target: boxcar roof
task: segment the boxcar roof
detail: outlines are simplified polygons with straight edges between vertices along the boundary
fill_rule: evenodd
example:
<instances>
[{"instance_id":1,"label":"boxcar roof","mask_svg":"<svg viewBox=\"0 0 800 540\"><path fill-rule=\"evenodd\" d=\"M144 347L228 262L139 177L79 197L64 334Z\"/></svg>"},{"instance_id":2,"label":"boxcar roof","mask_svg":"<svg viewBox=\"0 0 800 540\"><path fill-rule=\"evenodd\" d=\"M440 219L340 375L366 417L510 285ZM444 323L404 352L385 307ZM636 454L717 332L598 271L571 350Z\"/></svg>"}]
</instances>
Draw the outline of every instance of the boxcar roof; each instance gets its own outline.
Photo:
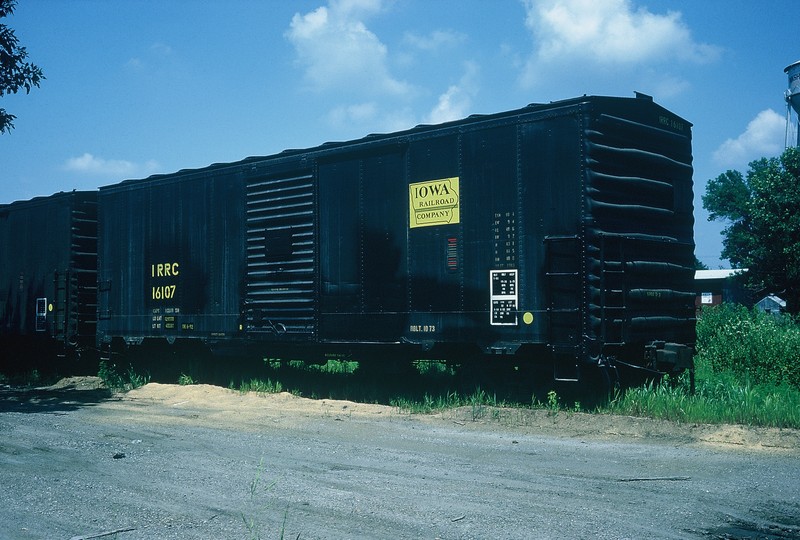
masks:
<instances>
[{"instance_id":1,"label":"boxcar roof","mask_svg":"<svg viewBox=\"0 0 800 540\"><path fill-rule=\"evenodd\" d=\"M101 191L123 185L127 186L132 183L163 180L213 171L273 159L288 158L304 154L316 154L338 150L337 149L377 143L395 138L400 139L439 130L458 129L462 127L505 118L592 103L608 105L639 104L639 106L649 106L668 113L691 127L691 123L654 102L651 96L637 92L635 97L592 96L588 95L545 103L533 103L521 108L490 114L474 114L464 118L438 124L421 124L409 129L386 133L371 134L358 139L326 142L317 146L298 149L288 149L275 154L249 157L234 162L216 163L201 168L184 169L171 173L159 173L143 179L130 179L117 183L100 187Z\"/></svg>"},{"instance_id":2,"label":"boxcar roof","mask_svg":"<svg viewBox=\"0 0 800 540\"><path fill-rule=\"evenodd\" d=\"M19 208L28 207L32 207L49 204L56 200L86 193L90 193L90 191L80 190L82 191L72 190L73 191L66 192L62 191L51 195L43 196L39 196L31 199L14 201L14 202L6 204L0 204L0 212L9 212Z\"/></svg>"}]
</instances>

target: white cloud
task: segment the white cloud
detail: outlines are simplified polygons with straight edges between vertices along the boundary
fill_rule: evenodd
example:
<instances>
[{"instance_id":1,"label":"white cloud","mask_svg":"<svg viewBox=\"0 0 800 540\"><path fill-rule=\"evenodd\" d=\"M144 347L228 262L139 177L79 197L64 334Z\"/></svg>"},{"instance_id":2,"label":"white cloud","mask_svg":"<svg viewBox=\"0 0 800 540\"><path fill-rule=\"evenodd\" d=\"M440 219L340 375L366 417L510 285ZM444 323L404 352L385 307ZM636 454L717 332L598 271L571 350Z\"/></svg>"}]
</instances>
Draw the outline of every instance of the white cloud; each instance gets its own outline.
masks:
<instances>
[{"instance_id":1,"label":"white cloud","mask_svg":"<svg viewBox=\"0 0 800 540\"><path fill-rule=\"evenodd\" d=\"M541 70L557 66L562 68L577 61L596 69L606 69L610 67L638 67L657 62L677 61L703 64L716 60L721 53L718 47L696 42L680 12L670 11L665 14L654 14L644 7L636 8L632 0L524 0L527 12L525 24L531 32L536 45L523 76L523 83L532 84Z\"/></svg>"},{"instance_id":2,"label":"white cloud","mask_svg":"<svg viewBox=\"0 0 800 540\"><path fill-rule=\"evenodd\" d=\"M641 63L655 59L674 58L696 62L704 62L715 59L719 51L709 45L695 43L680 13L672 11L664 15L653 14L644 7L634 10L631 0L564 0L536 1L528 0L526 25L533 31L539 42L539 55L546 59L558 59L564 55L587 54L602 63Z\"/></svg>"},{"instance_id":3,"label":"white cloud","mask_svg":"<svg viewBox=\"0 0 800 540\"><path fill-rule=\"evenodd\" d=\"M683 79L667 74L662 74L649 73L648 81L653 87L652 93L662 99L671 98L687 91L692 86L689 82Z\"/></svg>"},{"instance_id":4,"label":"white cloud","mask_svg":"<svg viewBox=\"0 0 800 540\"><path fill-rule=\"evenodd\" d=\"M165 43L161 42L156 42L151 45L150 50L155 56L163 57L173 55L173 50L171 46Z\"/></svg>"},{"instance_id":5,"label":"white cloud","mask_svg":"<svg viewBox=\"0 0 800 540\"><path fill-rule=\"evenodd\" d=\"M363 136L365 131L386 133L404 130L413 127L417 121L408 106L393 110L383 110L376 102L366 102L352 105L344 105L333 108L327 115L328 123L343 133L350 133L354 138Z\"/></svg>"},{"instance_id":6,"label":"white cloud","mask_svg":"<svg viewBox=\"0 0 800 540\"><path fill-rule=\"evenodd\" d=\"M149 48L144 55L130 58L125 65L129 68L135 70L140 70L144 69L149 65L157 64L172 56L173 56L173 50L171 46L162 42L154 42Z\"/></svg>"},{"instance_id":7,"label":"white cloud","mask_svg":"<svg viewBox=\"0 0 800 540\"><path fill-rule=\"evenodd\" d=\"M377 114L377 105L373 102L368 102L352 105L345 105L337 107L331 110L328 115L328 119L331 124L338 126L342 126L353 123L357 123L368 122L374 119Z\"/></svg>"},{"instance_id":8,"label":"white cloud","mask_svg":"<svg viewBox=\"0 0 800 540\"><path fill-rule=\"evenodd\" d=\"M381 128L385 133L394 132L409 129L415 126L418 122L412 110L408 107L402 107L388 112L383 116Z\"/></svg>"},{"instance_id":9,"label":"white cloud","mask_svg":"<svg viewBox=\"0 0 800 540\"><path fill-rule=\"evenodd\" d=\"M411 32L404 33L403 41L408 44L418 49L425 51L434 51L455 46L465 41L466 35L447 30L436 30L427 35L421 35Z\"/></svg>"},{"instance_id":10,"label":"white cloud","mask_svg":"<svg viewBox=\"0 0 800 540\"><path fill-rule=\"evenodd\" d=\"M362 95L389 95L394 96L406 94L410 89L409 85L393 77L388 67L387 48L374 33L367 28L364 19L380 11L382 6L380 0L329 0L329 4L305 14L296 13L285 35L295 48L298 62L304 69L306 78L315 90L341 90Z\"/></svg>"},{"instance_id":11,"label":"white cloud","mask_svg":"<svg viewBox=\"0 0 800 540\"><path fill-rule=\"evenodd\" d=\"M465 64L465 72L458 84L449 86L447 90L439 96L438 103L427 117L426 122L434 124L450 121L462 118L469 114L472 103L472 99L477 92L477 85L476 80L478 69L476 64L469 62Z\"/></svg>"},{"instance_id":12,"label":"white cloud","mask_svg":"<svg viewBox=\"0 0 800 540\"><path fill-rule=\"evenodd\" d=\"M64 165L65 170L86 174L101 176L123 177L127 178L148 175L156 171L159 167L158 163L152 160L139 164L125 160L109 160L101 158L89 153L85 153L77 157L69 158Z\"/></svg>"},{"instance_id":13,"label":"white cloud","mask_svg":"<svg viewBox=\"0 0 800 540\"><path fill-rule=\"evenodd\" d=\"M747 126L746 130L736 138L726 140L713 154L714 161L719 165L725 167L742 167L751 161L763 157L771 157L779 155L783 150L785 139L786 121L784 117L770 108L759 113Z\"/></svg>"}]
</instances>

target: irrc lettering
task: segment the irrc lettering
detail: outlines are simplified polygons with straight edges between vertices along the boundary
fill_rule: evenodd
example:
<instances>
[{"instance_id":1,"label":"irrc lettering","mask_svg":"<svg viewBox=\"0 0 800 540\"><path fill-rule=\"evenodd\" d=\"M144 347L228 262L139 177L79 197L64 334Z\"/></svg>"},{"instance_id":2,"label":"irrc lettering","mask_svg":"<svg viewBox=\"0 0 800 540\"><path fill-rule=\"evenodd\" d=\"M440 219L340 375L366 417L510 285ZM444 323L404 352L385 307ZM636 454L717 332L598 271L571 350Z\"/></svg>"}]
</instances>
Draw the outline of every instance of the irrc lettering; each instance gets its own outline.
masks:
<instances>
[{"instance_id":1,"label":"irrc lettering","mask_svg":"<svg viewBox=\"0 0 800 540\"><path fill-rule=\"evenodd\" d=\"M172 263L160 263L151 265L151 277L174 277L179 275L179 263L174 262Z\"/></svg>"}]
</instances>

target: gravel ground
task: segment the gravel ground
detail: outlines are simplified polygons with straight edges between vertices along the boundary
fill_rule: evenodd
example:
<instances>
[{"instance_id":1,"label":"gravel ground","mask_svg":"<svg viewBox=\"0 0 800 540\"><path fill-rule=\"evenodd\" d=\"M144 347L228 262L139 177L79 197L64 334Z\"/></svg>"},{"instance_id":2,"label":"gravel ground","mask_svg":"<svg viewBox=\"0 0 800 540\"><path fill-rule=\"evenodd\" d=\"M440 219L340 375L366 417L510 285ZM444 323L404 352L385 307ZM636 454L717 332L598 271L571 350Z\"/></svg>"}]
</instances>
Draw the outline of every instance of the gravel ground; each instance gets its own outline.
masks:
<instances>
[{"instance_id":1,"label":"gravel ground","mask_svg":"<svg viewBox=\"0 0 800 540\"><path fill-rule=\"evenodd\" d=\"M433 416L406 415L390 407L326 400L309 400L285 394L245 395L217 387L151 384L125 394L109 394L92 378L66 380L52 387L30 390L0 387L0 538L117 538L121 540L164 538L410 539L583 538L800 538L800 432L789 430L683 425L633 418L523 410L461 409Z\"/></svg>"}]
</instances>

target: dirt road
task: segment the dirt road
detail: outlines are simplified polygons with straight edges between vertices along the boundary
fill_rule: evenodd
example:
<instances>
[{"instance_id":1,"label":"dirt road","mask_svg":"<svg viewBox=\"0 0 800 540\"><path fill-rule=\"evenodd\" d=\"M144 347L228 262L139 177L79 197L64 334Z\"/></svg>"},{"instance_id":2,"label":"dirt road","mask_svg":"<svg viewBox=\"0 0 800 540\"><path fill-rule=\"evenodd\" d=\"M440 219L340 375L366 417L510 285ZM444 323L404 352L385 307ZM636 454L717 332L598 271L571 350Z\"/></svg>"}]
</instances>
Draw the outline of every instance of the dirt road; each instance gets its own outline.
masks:
<instances>
[{"instance_id":1,"label":"dirt road","mask_svg":"<svg viewBox=\"0 0 800 540\"><path fill-rule=\"evenodd\" d=\"M90 380L74 379L42 390L0 389L0 538L117 538L121 540L164 538L364 539L629 538L800 538L800 434L795 431L681 425L631 418L521 410L462 409L435 416L405 415L390 407L325 400L308 400L288 395L244 395L218 387L150 384L126 394L109 395Z\"/></svg>"}]
</instances>

